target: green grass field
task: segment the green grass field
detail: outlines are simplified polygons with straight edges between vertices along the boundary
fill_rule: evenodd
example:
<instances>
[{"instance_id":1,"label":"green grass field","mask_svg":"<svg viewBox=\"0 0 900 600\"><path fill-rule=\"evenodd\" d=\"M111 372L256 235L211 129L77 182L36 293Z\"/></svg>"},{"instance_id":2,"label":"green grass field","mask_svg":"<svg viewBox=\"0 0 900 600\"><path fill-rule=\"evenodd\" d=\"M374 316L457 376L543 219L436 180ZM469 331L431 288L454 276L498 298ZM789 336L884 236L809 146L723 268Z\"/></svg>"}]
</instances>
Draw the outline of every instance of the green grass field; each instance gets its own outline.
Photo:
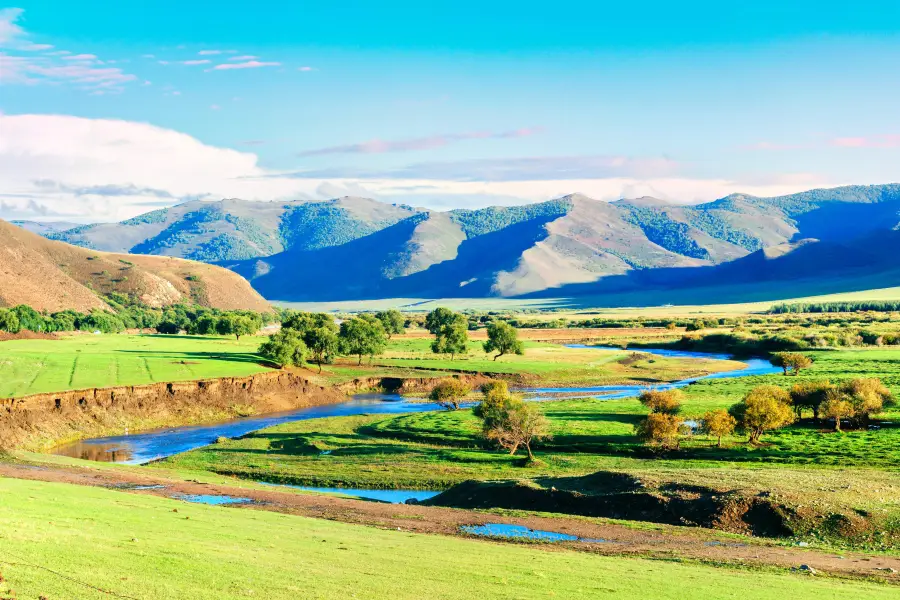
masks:
<instances>
[{"instance_id":1,"label":"green grass field","mask_svg":"<svg viewBox=\"0 0 900 600\"><path fill-rule=\"evenodd\" d=\"M38 393L98 387L133 385L229 376L244 376L269 370L259 364L254 353L260 342L259 337L246 337L238 341L231 337L174 336L155 335L77 335L54 340L15 340L0 343L0 397L16 397Z\"/></svg>"},{"instance_id":2,"label":"green grass field","mask_svg":"<svg viewBox=\"0 0 900 600\"><path fill-rule=\"evenodd\" d=\"M549 551L543 546L509 544L384 530L270 512L186 504L180 501L87 487L0 478L0 573L0 595L22 598L110 598L113 594L143 600L262 598L274 600L360 597L373 600L466 599L606 598L619 600L680 599L688 592L695 600L754 599L836 600L846 598L877 600L897 597L894 586L805 576L770 570L740 569L634 558L605 557L567 550Z\"/></svg>"}]
</instances>

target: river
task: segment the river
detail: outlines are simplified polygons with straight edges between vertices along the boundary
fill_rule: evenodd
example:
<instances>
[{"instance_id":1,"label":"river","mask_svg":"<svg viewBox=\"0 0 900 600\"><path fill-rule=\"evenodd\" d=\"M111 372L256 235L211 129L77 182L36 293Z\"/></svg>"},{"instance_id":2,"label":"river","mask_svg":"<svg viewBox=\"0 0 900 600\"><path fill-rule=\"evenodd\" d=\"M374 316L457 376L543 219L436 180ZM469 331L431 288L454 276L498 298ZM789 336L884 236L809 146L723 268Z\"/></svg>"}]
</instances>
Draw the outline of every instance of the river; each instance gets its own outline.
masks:
<instances>
[{"instance_id":1,"label":"river","mask_svg":"<svg viewBox=\"0 0 900 600\"><path fill-rule=\"evenodd\" d=\"M129 464L142 464L208 445L220 437L233 438L283 423L320 418L369 414L394 414L440 410L437 404L408 399L395 394L368 393L354 395L346 402L331 405L307 407L291 411L237 419L218 423L164 428L117 436L87 439L55 448L54 454L99 461ZM664 390L683 387L700 380L742 377L781 372L763 359L742 360L747 366L742 369L717 373L670 383L653 385L618 385L574 388L524 388L519 391L532 401L557 399L560 394L607 399L634 397L649 388ZM732 358L728 355L674 350L641 349L640 352L664 357L726 360ZM569 345L574 348L595 348L599 350L622 350L617 348L577 345Z\"/></svg>"}]
</instances>

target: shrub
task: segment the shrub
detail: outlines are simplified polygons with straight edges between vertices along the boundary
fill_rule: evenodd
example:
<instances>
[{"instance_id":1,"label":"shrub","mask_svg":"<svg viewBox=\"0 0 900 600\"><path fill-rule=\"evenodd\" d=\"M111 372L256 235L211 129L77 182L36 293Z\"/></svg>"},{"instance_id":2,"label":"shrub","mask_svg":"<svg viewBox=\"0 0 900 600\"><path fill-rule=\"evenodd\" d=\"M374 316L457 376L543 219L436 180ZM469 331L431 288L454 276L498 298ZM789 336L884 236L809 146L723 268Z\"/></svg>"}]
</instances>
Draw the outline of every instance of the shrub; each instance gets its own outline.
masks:
<instances>
[{"instance_id":1,"label":"shrub","mask_svg":"<svg viewBox=\"0 0 900 600\"><path fill-rule=\"evenodd\" d=\"M802 417L802 410L807 409L812 410L814 418L818 419L820 415L820 407L825 400L828 392L834 388L829 381L811 381L807 382L801 382L794 385L790 392L791 403L795 410L796 415L798 419Z\"/></svg>"},{"instance_id":2,"label":"shrub","mask_svg":"<svg viewBox=\"0 0 900 600\"><path fill-rule=\"evenodd\" d=\"M844 394L837 390L834 389L827 391L826 398L820 407L820 414L826 418L833 418L835 422L835 431L841 431L841 419L851 417L854 412L854 408L852 404L846 400Z\"/></svg>"},{"instance_id":3,"label":"shrub","mask_svg":"<svg viewBox=\"0 0 900 600\"><path fill-rule=\"evenodd\" d=\"M669 390L648 390L643 392L639 397L639 401L650 410L650 413L678 414L684 396L681 390L675 389Z\"/></svg>"},{"instance_id":4,"label":"shrub","mask_svg":"<svg viewBox=\"0 0 900 600\"><path fill-rule=\"evenodd\" d=\"M764 432L786 426L794 422L795 417L790 405L790 395L784 389L770 385L762 385L754 388L747 394L741 402L732 406L729 410L729 414L736 419L737 424L745 431L749 433L749 443L758 444Z\"/></svg>"},{"instance_id":5,"label":"shrub","mask_svg":"<svg viewBox=\"0 0 900 600\"><path fill-rule=\"evenodd\" d=\"M457 378L449 378L438 383L431 391L429 396L432 401L443 407L454 410L458 409L460 400L470 392L470 388Z\"/></svg>"},{"instance_id":6,"label":"shrub","mask_svg":"<svg viewBox=\"0 0 900 600\"><path fill-rule=\"evenodd\" d=\"M525 447L530 461L534 459L531 446L534 440L549 438L549 423L535 405L526 403L519 398L510 394L505 381L496 381L481 387L485 397L473 412L483 421L482 434L484 438L495 442L501 447L508 450L513 456L520 447Z\"/></svg>"},{"instance_id":7,"label":"shrub","mask_svg":"<svg viewBox=\"0 0 900 600\"><path fill-rule=\"evenodd\" d=\"M812 366L812 360L804 354L793 352L779 352L770 359L771 365L782 368L786 377L792 371L794 375L798 375L801 370Z\"/></svg>"},{"instance_id":8,"label":"shrub","mask_svg":"<svg viewBox=\"0 0 900 600\"><path fill-rule=\"evenodd\" d=\"M282 367L289 366L301 366L304 362L307 351L307 347L297 331L290 329L281 329L260 345L258 353L265 358Z\"/></svg>"},{"instance_id":9,"label":"shrub","mask_svg":"<svg viewBox=\"0 0 900 600\"><path fill-rule=\"evenodd\" d=\"M665 449L678 449L680 442L680 433L684 420L674 415L661 413L651 413L634 427L636 436L647 444Z\"/></svg>"},{"instance_id":10,"label":"shrub","mask_svg":"<svg viewBox=\"0 0 900 600\"><path fill-rule=\"evenodd\" d=\"M737 423L736 419L725 410L719 409L720 410L710 411L703 415L701 425L701 431L706 434L717 437L717 447L722 447L722 437L732 434L735 428Z\"/></svg>"}]
</instances>

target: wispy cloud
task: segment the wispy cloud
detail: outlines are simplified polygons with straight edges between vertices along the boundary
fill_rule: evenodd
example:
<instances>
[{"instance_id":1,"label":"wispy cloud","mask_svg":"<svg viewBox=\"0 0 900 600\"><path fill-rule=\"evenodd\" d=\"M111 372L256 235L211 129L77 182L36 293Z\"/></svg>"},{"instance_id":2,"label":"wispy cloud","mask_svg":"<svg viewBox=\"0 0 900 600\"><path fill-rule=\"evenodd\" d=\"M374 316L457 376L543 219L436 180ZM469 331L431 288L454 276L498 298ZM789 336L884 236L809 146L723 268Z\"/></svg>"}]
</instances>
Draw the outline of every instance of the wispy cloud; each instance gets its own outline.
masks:
<instances>
[{"instance_id":1,"label":"wispy cloud","mask_svg":"<svg viewBox=\"0 0 900 600\"><path fill-rule=\"evenodd\" d=\"M313 67L309 66L302 66L297 69L297 70L303 72L313 71L314 69Z\"/></svg>"},{"instance_id":2,"label":"wispy cloud","mask_svg":"<svg viewBox=\"0 0 900 600\"><path fill-rule=\"evenodd\" d=\"M140 57L147 59L153 59L157 57L153 54L144 54Z\"/></svg>"},{"instance_id":3,"label":"wispy cloud","mask_svg":"<svg viewBox=\"0 0 900 600\"><path fill-rule=\"evenodd\" d=\"M878 134L880 135L868 136L844 137L833 138L829 143L830 146L838 148L878 148L883 149L896 148L900 148L900 134Z\"/></svg>"},{"instance_id":4,"label":"wispy cloud","mask_svg":"<svg viewBox=\"0 0 900 600\"><path fill-rule=\"evenodd\" d=\"M267 67L274 66L280 66L281 62L262 62L254 60L249 60L251 61L232 63L225 63L217 65L209 70L225 70L246 69Z\"/></svg>"},{"instance_id":5,"label":"wispy cloud","mask_svg":"<svg viewBox=\"0 0 900 600\"><path fill-rule=\"evenodd\" d=\"M229 61L247 61L254 60L259 58L258 56L250 55L240 55L238 56L234 56L227 59Z\"/></svg>"},{"instance_id":6,"label":"wispy cloud","mask_svg":"<svg viewBox=\"0 0 900 600\"><path fill-rule=\"evenodd\" d=\"M97 60L97 56L93 54L78 54L74 55L63 56L63 60L78 61L88 61Z\"/></svg>"},{"instance_id":7,"label":"wispy cloud","mask_svg":"<svg viewBox=\"0 0 900 600\"><path fill-rule=\"evenodd\" d=\"M6 44L12 41L16 38L24 35L24 31L16 22L24 11L20 8L6 8L0 10L0 43Z\"/></svg>"},{"instance_id":8,"label":"wispy cloud","mask_svg":"<svg viewBox=\"0 0 900 600\"><path fill-rule=\"evenodd\" d=\"M205 56L209 56L222 54L224 52L221 50L202 50L198 52L198 55Z\"/></svg>"},{"instance_id":9,"label":"wispy cloud","mask_svg":"<svg viewBox=\"0 0 900 600\"><path fill-rule=\"evenodd\" d=\"M300 152L297 156L304 157L337 154L375 154L433 149L446 146L461 141L479 139L506 139L527 137L540 132L541 128L524 128L515 130L500 132L481 131L446 134L399 140L388 140L374 139L365 142L327 147Z\"/></svg>"},{"instance_id":10,"label":"wispy cloud","mask_svg":"<svg viewBox=\"0 0 900 600\"><path fill-rule=\"evenodd\" d=\"M181 64L186 65L195 65L210 64L211 62L210 60L206 59L199 59L195 60L189 60L181 61Z\"/></svg>"}]
</instances>

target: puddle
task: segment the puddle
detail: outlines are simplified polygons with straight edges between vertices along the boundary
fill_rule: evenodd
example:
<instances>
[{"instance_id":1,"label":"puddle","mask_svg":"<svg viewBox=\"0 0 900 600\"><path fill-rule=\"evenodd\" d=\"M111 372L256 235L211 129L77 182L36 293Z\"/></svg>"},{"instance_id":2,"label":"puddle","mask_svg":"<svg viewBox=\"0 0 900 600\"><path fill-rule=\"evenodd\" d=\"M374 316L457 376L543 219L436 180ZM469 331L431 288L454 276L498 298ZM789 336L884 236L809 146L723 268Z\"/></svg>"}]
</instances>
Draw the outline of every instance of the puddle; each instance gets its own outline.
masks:
<instances>
[{"instance_id":1,"label":"puddle","mask_svg":"<svg viewBox=\"0 0 900 600\"><path fill-rule=\"evenodd\" d=\"M350 488L315 487L259 482L265 485L284 487L306 491L329 494L338 494L355 498L394 504L403 504L410 500L420 502L436 496L441 493L440 491L418 490L372 489Z\"/></svg>"},{"instance_id":2,"label":"puddle","mask_svg":"<svg viewBox=\"0 0 900 600\"><path fill-rule=\"evenodd\" d=\"M177 494L170 497L189 502L210 505L218 505L245 504L254 503L253 499L223 495L195 494Z\"/></svg>"},{"instance_id":3,"label":"puddle","mask_svg":"<svg viewBox=\"0 0 900 600\"><path fill-rule=\"evenodd\" d=\"M469 534L484 537L495 537L511 539L524 539L538 541L556 542L573 541L591 543L604 543L608 541L601 539L582 538L573 535L564 533L530 529L524 526L496 523L490 523L482 525L461 526L460 530Z\"/></svg>"}]
</instances>

